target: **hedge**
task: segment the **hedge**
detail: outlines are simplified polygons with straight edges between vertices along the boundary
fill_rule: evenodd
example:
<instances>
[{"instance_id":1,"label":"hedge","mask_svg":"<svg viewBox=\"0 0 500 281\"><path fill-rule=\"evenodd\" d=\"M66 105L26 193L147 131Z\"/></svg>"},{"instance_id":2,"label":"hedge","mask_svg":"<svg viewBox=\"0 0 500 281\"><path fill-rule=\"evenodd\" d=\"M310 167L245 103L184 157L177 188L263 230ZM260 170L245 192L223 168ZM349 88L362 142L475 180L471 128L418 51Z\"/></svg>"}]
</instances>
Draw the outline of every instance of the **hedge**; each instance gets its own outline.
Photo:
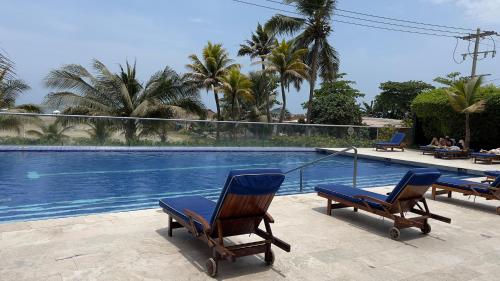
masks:
<instances>
[{"instance_id":1,"label":"hedge","mask_svg":"<svg viewBox=\"0 0 500 281\"><path fill-rule=\"evenodd\" d=\"M434 137L442 137L447 135L458 140L464 138L465 122L465 115L455 112L449 104L445 89L441 88L432 90L420 94L412 101L412 109L417 118L417 122L422 128L416 128L416 132L423 132L425 141L429 141ZM471 115L470 125L471 127L471 148L476 149L488 149L500 147L500 90L492 85L481 88L480 98L486 99L486 107L484 112Z\"/></svg>"}]
</instances>

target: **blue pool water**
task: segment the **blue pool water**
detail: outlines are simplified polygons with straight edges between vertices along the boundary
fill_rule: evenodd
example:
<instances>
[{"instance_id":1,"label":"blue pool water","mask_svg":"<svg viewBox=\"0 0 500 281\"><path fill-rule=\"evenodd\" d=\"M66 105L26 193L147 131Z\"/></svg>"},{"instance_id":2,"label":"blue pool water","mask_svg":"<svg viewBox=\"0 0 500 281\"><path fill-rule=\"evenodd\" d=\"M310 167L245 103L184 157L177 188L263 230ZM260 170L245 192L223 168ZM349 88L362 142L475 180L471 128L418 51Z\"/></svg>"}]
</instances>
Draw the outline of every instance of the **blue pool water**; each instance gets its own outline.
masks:
<instances>
[{"instance_id":1,"label":"blue pool water","mask_svg":"<svg viewBox=\"0 0 500 281\"><path fill-rule=\"evenodd\" d=\"M143 209L157 207L158 199L169 196L200 195L216 200L230 170L234 169L276 167L286 171L325 155L312 152L2 152L0 164L0 222L31 220L96 213ZM353 159L349 157L336 157L304 171L305 192L311 192L316 184L325 183L352 184ZM358 159L358 187L380 186L396 184L411 166L364 159ZM288 174L279 192L281 195L299 193L299 180L298 173ZM442 171L443 175L461 178L467 175Z\"/></svg>"}]
</instances>

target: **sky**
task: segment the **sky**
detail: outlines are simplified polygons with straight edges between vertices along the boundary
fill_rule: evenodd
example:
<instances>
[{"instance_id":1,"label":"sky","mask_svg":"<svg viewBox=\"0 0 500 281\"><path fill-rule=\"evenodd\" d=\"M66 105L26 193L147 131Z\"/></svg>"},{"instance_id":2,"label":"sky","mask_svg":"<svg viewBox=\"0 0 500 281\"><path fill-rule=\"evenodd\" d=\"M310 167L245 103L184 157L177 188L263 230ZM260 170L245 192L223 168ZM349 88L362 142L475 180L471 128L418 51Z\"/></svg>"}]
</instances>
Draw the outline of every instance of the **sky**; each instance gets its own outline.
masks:
<instances>
[{"instance_id":1,"label":"sky","mask_svg":"<svg viewBox=\"0 0 500 281\"><path fill-rule=\"evenodd\" d=\"M0 0L2 15L0 19L0 47L15 64L18 77L30 85L31 89L19 97L17 103L40 103L51 90L44 87L43 79L49 71L65 64L79 64L90 68L92 58L100 60L115 72L127 60L137 62L139 78L144 82L155 72L169 66L182 73L187 71L185 65L190 62L187 57L191 54L199 54L208 41L222 43L234 59L243 65L243 71L257 70L261 66L251 64L249 57L236 57L239 44L248 38L259 22L264 23L277 12L226 0L111 0L107 1L97 0L78 1L74 0ZM340 55L340 71L348 74L345 78L356 82L356 87L365 94L364 101L370 101L380 92L379 84L386 81L422 80L431 83L433 78L457 71L470 75L471 59L466 59L462 64L456 64L453 59L453 51L457 41L453 38L433 37L374 29L333 22L333 32L329 39ZM337 8L366 13L444 25L500 31L500 0L338 0ZM304 84L299 92L292 88L288 94L288 109L293 113L303 113L302 103L307 99L308 85ZM494 59L488 58L478 62L478 74L491 74L486 80L500 78L499 54ZM212 94L202 91L201 96L207 107L214 109L215 105ZM461 41L457 46L456 59L462 61L460 54L467 51L467 42ZM246 0L251 2L267 5L272 5L264 0ZM481 50L492 49L483 44Z\"/></svg>"}]
</instances>

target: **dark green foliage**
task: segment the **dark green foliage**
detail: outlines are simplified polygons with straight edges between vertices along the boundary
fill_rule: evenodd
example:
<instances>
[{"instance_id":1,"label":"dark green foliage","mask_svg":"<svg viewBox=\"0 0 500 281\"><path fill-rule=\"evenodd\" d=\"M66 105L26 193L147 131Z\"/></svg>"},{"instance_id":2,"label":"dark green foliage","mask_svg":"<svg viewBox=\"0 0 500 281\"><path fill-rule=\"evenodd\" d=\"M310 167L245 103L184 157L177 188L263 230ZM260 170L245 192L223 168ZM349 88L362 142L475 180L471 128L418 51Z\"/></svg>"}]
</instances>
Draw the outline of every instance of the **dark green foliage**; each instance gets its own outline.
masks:
<instances>
[{"instance_id":1,"label":"dark green foliage","mask_svg":"<svg viewBox=\"0 0 500 281\"><path fill-rule=\"evenodd\" d=\"M464 120L463 115L453 110L449 103L448 98L444 89L435 89L418 95L412 103L412 109L419 120L426 140L430 140L433 137L440 137L448 135L454 139L464 139ZM476 150L482 148L486 149L500 147L500 107L500 90L491 85L481 88L480 97L486 99L486 107L484 112L471 115L471 147Z\"/></svg>"},{"instance_id":2,"label":"dark green foliage","mask_svg":"<svg viewBox=\"0 0 500 281\"><path fill-rule=\"evenodd\" d=\"M336 81L323 83L321 88L315 91L314 97L312 103L312 119L314 123L319 124L357 125L360 125L362 121L362 112L356 102L356 98L365 96L352 86L355 82L344 80L338 80Z\"/></svg>"},{"instance_id":3,"label":"dark green foliage","mask_svg":"<svg viewBox=\"0 0 500 281\"><path fill-rule=\"evenodd\" d=\"M410 117L411 103L417 95L424 91L433 89L435 88L431 85L421 81L415 81L397 82L390 81L382 83L379 88L383 91L375 97L374 110L375 116L383 118L402 119Z\"/></svg>"}]
</instances>

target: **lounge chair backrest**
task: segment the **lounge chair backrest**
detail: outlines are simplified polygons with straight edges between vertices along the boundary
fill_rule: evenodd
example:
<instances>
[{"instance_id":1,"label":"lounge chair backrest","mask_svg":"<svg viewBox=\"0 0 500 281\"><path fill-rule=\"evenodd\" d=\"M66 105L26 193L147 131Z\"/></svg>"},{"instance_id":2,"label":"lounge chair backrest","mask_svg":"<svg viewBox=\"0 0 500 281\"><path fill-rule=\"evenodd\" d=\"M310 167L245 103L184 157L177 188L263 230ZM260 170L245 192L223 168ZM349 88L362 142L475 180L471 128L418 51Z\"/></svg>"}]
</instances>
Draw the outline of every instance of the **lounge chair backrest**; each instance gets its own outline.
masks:
<instances>
[{"instance_id":1,"label":"lounge chair backrest","mask_svg":"<svg viewBox=\"0 0 500 281\"><path fill-rule=\"evenodd\" d=\"M400 132L396 132L398 133L395 133L392 137L390 141L390 143L400 144L405 138L405 133Z\"/></svg>"},{"instance_id":2,"label":"lounge chair backrest","mask_svg":"<svg viewBox=\"0 0 500 281\"><path fill-rule=\"evenodd\" d=\"M408 171L406 174L400 181L389 195L385 201L392 204L396 202L396 200L400 200L400 202L406 202L401 205L401 207L404 211L411 209L419 199L423 197L433 183L440 177L441 173L437 169L427 168L418 168ZM393 211L399 211L399 206L394 206Z\"/></svg>"},{"instance_id":3,"label":"lounge chair backrest","mask_svg":"<svg viewBox=\"0 0 500 281\"><path fill-rule=\"evenodd\" d=\"M284 173L279 169L249 169L247 170L234 170L230 172L223 188L210 222L214 228L217 220L226 221L234 220L234 223L227 223L223 225L225 235L237 235L241 233L247 233L259 224L262 219L254 220L245 220L245 218L262 218L268 209L270 204L285 178Z\"/></svg>"}]
</instances>

